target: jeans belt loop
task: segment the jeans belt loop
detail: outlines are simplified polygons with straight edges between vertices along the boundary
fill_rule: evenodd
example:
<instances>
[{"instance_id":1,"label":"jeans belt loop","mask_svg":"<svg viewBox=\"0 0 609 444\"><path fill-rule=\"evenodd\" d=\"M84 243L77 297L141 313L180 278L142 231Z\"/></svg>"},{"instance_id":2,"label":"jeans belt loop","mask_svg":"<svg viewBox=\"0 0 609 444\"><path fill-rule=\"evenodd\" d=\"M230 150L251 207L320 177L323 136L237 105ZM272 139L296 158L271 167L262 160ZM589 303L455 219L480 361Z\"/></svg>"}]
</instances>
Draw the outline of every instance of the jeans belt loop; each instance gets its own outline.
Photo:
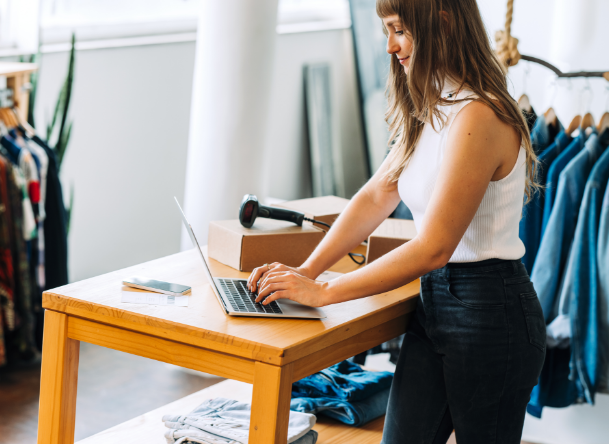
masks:
<instances>
[{"instance_id":1,"label":"jeans belt loop","mask_svg":"<svg viewBox=\"0 0 609 444\"><path fill-rule=\"evenodd\" d=\"M518 262L516 260L512 260L513 275L517 275L518 271Z\"/></svg>"}]
</instances>

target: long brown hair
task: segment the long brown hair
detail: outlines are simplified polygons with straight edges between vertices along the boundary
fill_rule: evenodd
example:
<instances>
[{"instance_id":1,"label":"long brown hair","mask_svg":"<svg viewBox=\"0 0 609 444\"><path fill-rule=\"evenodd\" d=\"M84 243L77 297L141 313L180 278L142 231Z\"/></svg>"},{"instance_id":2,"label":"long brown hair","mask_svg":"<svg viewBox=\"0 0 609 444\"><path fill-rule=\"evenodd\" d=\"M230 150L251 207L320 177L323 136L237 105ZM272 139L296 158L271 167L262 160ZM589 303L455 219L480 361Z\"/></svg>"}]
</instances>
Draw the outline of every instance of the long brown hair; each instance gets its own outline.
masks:
<instances>
[{"instance_id":1,"label":"long brown hair","mask_svg":"<svg viewBox=\"0 0 609 444\"><path fill-rule=\"evenodd\" d=\"M476 0L377 0L377 14L382 18L395 14L399 16L402 26L413 41L413 50L407 75L396 57L391 57L390 72L387 85L389 104L386 119L389 124L390 134L391 157L386 177L391 182L397 181L416 147L425 123L429 121L433 127L436 119L443 127L447 117L437 107L454 103L440 97L445 80L449 78L462 88L470 89L479 96L479 101L489 106L502 121L510 125L519 133L526 151L527 179L526 194L529 199L538 186L535 180L537 160L531 144L528 127L520 108L508 92L506 77L493 51L477 5ZM445 19L441 14L441 10L446 12Z\"/></svg>"}]
</instances>

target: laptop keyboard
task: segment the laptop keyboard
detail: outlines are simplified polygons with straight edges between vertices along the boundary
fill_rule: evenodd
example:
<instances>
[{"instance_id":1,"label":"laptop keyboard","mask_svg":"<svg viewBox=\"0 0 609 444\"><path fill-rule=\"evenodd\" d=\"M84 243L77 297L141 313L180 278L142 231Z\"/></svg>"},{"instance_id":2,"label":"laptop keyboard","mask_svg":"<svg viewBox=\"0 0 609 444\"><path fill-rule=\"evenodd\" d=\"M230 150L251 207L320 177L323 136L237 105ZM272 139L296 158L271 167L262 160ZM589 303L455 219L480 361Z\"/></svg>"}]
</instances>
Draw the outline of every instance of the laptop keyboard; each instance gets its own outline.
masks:
<instances>
[{"instance_id":1,"label":"laptop keyboard","mask_svg":"<svg viewBox=\"0 0 609 444\"><path fill-rule=\"evenodd\" d=\"M259 313L284 314L278 304L274 301L267 305L263 305L255 302L257 295L249 291L245 285L246 281L244 281L233 279L218 279L224 294L230 302L234 310L238 312L251 313Z\"/></svg>"}]
</instances>

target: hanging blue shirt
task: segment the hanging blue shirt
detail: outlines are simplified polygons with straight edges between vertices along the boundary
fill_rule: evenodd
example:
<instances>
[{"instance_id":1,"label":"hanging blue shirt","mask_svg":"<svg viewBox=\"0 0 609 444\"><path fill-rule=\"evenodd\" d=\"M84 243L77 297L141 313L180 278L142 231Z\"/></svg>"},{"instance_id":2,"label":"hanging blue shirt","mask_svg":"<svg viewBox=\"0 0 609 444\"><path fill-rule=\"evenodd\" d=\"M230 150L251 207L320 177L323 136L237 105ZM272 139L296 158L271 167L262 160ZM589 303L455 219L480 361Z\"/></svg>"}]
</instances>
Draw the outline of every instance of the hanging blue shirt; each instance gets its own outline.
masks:
<instances>
[{"instance_id":1,"label":"hanging blue shirt","mask_svg":"<svg viewBox=\"0 0 609 444\"><path fill-rule=\"evenodd\" d=\"M558 305L561 285L575 231L579 210L582 200L587 179L594 164L602 151L599 147L597 134L593 134L585 145L586 149L579 152L561 173L558 182L555 204L548 223L546 232L543 236L531 277L542 306L546 323L550 323L558 314Z\"/></svg>"},{"instance_id":2,"label":"hanging blue shirt","mask_svg":"<svg viewBox=\"0 0 609 444\"><path fill-rule=\"evenodd\" d=\"M587 402L593 404L599 381L599 375L608 373L606 350L609 346L609 331L600 329L599 317L608 315L603 306L598 290L599 269L597 265L597 248L598 232L602 202L609 177L609 149L605 151L595 165L587 182L570 259L563 293L570 295L570 318L572 355L570 363L571 377L580 386ZM605 267L600 274L607 274L609 268Z\"/></svg>"},{"instance_id":3,"label":"hanging blue shirt","mask_svg":"<svg viewBox=\"0 0 609 444\"><path fill-rule=\"evenodd\" d=\"M599 334L603 338L598 345L599 351L599 365L600 369L599 374L598 390L604 393L609 393L609 343L607 339L609 335L609 273L606 272L609 267L609 183L606 183L604 197L600 211L601 214L599 226L597 248L597 258L598 294L600 307L604 308L599 319Z\"/></svg>"},{"instance_id":4,"label":"hanging blue shirt","mask_svg":"<svg viewBox=\"0 0 609 444\"><path fill-rule=\"evenodd\" d=\"M556 158L549 167L547 177L545 197L541 236L543 238L554 204L557 192L558 182L560 174L571 160L583 149L585 143L586 137L584 133L580 131L580 134L572 140L571 144L561 153Z\"/></svg>"},{"instance_id":5,"label":"hanging blue shirt","mask_svg":"<svg viewBox=\"0 0 609 444\"><path fill-rule=\"evenodd\" d=\"M560 288L573 239L586 182L595 162L602 151L599 147L597 135L593 134L585 145L586 149L578 153L559 175L555 207L552 211L546 232L543 236L531 277L541 303L545 319L548 324L557 317ZM549 335L548 347L544 364L538 385L533 390L527 411L534 416L540 417L543 406L556 407L567 407L583 396L574 381L569 379L571 352L569 348L550 348L553 336Z\"/></svg>"},{"instance_id":6,"label":"hanging blue shirt","mask_svg":"<svg viewBox=\"0 0 609 444\"><path fill-rule=\"evenodd\" d=\"M541 233L544 203L545 203L545 193L542 189L540 192L534 194L531 199L523 209L523 216L520 222L519 235L525 246L526 251L522 261L530 275L531 274L541 240ZM537 180L540 185L545 186L547 181L547 175L549 167L559 154L570 144L572 139L566 134L564 130L561 130L552 144L541 153L538 158L539 163L537 175Z\"/></svg>"},{"instance_id":7,"label":"hanging blue shirt","mask_svg":"<svg viewBox=\"0 0 609 444\"><path fill-rule=\"evenodd\" d=\"M538 154L547 148L552 142L556 133L556 132L551 131L550 126L546 122L544 115L542 114L537 117L534 125L531 131L531 141L534 152ZM562 125L558 121L558 131L563 130Z\"/></svg>"},{"instance_id":8,"label":"hanging blue shirt","mask_svg":"<svg viewBox=\"0 0 609 444\"><path fill-rule=\"evenodd\" d=\"M605 328L601 319L607 318L607 310L602 308L604 302L599 294L599 280L606 272L598 273L603 269L597 261L597 252L602 201L609 178L609 129L596 139L598 151L602 153L592 170L588 179L579 213L578 222L566 272L559 307L559 315L550 326L555 332L554 336L563 336L570 341L572 349L570 365L571 379L577 383L587 402L592 404L596 393L600 388L601 375L607 375L609 371L609 329ZM605 376L603 385L607 385Z\"/></svg>"}]
</instances>

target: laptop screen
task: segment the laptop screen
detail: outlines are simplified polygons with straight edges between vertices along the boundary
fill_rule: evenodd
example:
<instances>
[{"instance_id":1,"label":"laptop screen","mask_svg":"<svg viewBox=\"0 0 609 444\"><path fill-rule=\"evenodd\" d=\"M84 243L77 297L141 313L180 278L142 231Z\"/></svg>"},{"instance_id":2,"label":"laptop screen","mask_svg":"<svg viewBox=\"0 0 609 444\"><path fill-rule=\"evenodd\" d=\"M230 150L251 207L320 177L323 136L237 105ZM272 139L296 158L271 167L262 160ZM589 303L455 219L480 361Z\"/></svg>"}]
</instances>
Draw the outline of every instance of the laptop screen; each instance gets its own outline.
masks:
<instances>
[{"instance_id":1,"label":"laptop screen","mask_svg":"<svg viewBox=\"0 0 609 444\"><path fill-rule=\"evenodd\" d=\"M220 297L220 293L212 276L209 268L205 258L199 245L191 226L187 220L183 211L176 197L174 197L176 203L181 214L183 223L189 235L194 246L198 251L204 264L204 268L206 275L216 294Z\"/></svg>"}]
</instances>

